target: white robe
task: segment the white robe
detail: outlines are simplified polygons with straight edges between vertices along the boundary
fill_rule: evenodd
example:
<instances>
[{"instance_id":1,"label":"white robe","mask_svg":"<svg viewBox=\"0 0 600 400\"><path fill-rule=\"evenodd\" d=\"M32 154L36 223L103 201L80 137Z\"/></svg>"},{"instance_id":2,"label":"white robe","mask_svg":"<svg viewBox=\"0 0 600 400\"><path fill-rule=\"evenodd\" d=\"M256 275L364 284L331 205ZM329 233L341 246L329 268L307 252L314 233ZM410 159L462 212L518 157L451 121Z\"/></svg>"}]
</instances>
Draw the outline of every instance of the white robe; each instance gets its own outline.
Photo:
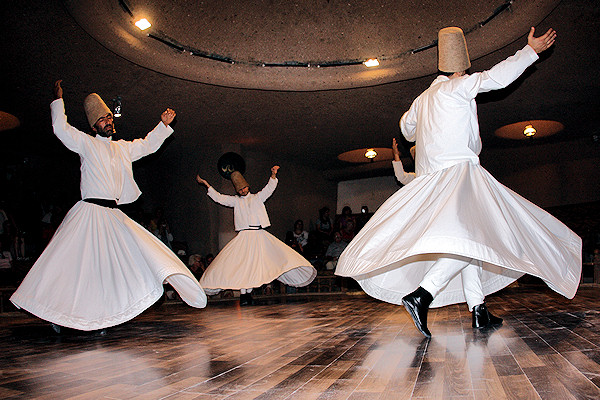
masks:
<instances>
[{"instance_id":1,"label":"white robe","mask_svg":"<svg viewBox=\"0 0 600 400\"><path fill-rule=\"evenodd\" d=\"M187 267L157 238L119 210L79 201L68 213L48 245L11 298L13 303L39 317L62 326L83 330L101 329L119 324L134 318L160 298L163 292L163 282L169 282L178 292L183 300L191 306L201 308L206 306L206 295ZM131 162L157 150L173 130L161 122L146 138L132 141L115 141L98 136L92 137L67 124L63 101L59 99L51 104L52 117L54 132L67 148L79 154L81 159L81 198L117 199L119 205L135 201L141 193L133 178Z\"/></svg>"},{"instance_id":2,"label":"white robe","mask_svg":"<svg viewBox=\"0 0 600 400\"><path fill-rule=\"evenodd\" d=\"M277 185L277 179L270 178L268 183L259 193L242 196L223 195L210 186L207 193L214 201L222 205L234 208L235 229L238 233L219 253L201 277L200 283L208 294L218 293L221 289L246 289L258 287L276 279L285 284L296 287L306 286L312 282L317 273L314 267L307 260L294 250L263 229L270 226L264 203L273 193Z\"/></svg>"},{"instance_id":3,"label":"white robe","mask_svg":"<svg viewBox=\"0 0 600 400\"><path fill-rule=\"evenodd\" d=\"M473 263L483 266L482 281L484 296L499 290L526 273L542 278L552 289L569 298L575 295L581 275L581 239L557 219L499 183L479 163L480 141L475 99L478 93L506 87L538 58L532 48L527 46L513 56L484 72L451 79L444 76L437 77L429 88L415 100L400 122L403 134L410 141L416 141L416 178L393 195L381 206L341 255L336 270L336 275L354 277L367 293L383 301L400 304L402 298L417 287L435 260L443 254L452 254L475 259ZM460 274L451 280L432 302L431 308L465 301Z\"/></svg>"}]
</instances>

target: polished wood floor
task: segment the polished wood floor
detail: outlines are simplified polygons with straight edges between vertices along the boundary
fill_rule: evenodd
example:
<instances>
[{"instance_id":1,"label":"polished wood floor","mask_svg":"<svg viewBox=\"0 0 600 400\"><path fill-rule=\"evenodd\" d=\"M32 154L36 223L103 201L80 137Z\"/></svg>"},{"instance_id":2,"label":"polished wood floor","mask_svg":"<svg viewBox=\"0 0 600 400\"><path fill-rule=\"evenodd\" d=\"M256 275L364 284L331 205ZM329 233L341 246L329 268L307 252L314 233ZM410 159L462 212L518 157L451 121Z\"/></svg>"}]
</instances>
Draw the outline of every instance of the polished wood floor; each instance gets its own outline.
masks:
<instances>
[{"instance_id":1,"label":"polished wood floor","mask_svg":"<svg viewBox=\"0 0 600 400\"><path fill-rule=\"evenodd\" d=\"M487 298L490 309L506 320L502 327L486 331L473 330L465 304L430 310L430 326L434 338L426 340L417 332L403 307L379 302L363 295L323 296L290 302L240 307L237 302L211 304L205 309L197 310L178 303L166 303L151 309L128 323L109 329L106 334L54 333L46 322L17 312L0 314L0 398L72 399L473 399L600 399L600 287L583 287L573 300L567 300L542 286L508 289Z\"/></svg>"}]
</instances>

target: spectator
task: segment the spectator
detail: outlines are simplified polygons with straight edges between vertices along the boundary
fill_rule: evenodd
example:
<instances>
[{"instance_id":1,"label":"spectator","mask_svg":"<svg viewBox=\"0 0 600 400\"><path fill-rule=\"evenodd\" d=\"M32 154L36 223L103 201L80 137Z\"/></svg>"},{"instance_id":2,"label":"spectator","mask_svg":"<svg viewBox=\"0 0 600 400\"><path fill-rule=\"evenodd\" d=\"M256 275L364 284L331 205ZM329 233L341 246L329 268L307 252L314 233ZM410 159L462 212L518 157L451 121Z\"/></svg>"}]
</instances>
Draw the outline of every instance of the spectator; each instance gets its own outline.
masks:
<instances>
[{"instance_id":1,"label":"spectator","mask_svg":"<svg viewBox=\"0 0 600 400\"><path fill-rule=\"evenodd\" d=\"M343 251L347 247L347 243L343 241L340 233L336 232L334 235L334 241L328 247L325 255L326 261L326 270L333 270L336 268L339 257Z\"/></svg>"},{"instance_id":2,"label":"spectator","mask_svg":"<svg viewBox=\"0 0 600 400\"><path fill-rule=\"evenodd\" d=\"M319 216L316 222L316 231L320 239L329 241L331 240L331 236L333 232L333 224L330 217L330 210L328 207L324 207L319 210Z\"/></svg>"},{"instance_id":3,"label":"spectator","mask_svg":"<svg viewBox=\"0 0 600 400\"><path fill-rule=\"evenodd\" d=\"M340 232L341 237L344 242L348 243L354 238L355 234L355 223L353 219L349 219L346 223L344 228L341 229Z\"/></svg>"},{"instance_id":4,"label":"spectator","mask_svg":"<svg viewBox=\"0 0 600 400\"><path fill-rule=\"evenodd\" d=\"M309 236L308 232L304 230L303 221L301 220L297 220L294 225L294 229L292 232L293 237L298 244L299 249L300 253L304 253L306 247L308 243L308 236Z\"/></svg>"},{"instance_id":5,"label":"spectator","mask_svg":"<svg viewBox=\"0 0 600 400\"><path fill-rule=\"evenodd\" d=\"M188 264L190 270L196 279L200 279L202 275L206 268L204 260L200 254L194 254L189 257Z\"/></svg>"},{"instance_id":6,"label":"spectator","mask_svg":"<svg viewBox=\"0 0 600 400\"><path fill-rule=\"evenodd\" d=\"M352 209L348 206L344 206L346 207L343 207L341 215L340 215L336 218L336 222L335 227L336 231L341 231L348 228L347 227L348 221L350 221L354 224L352 230L354 230L355 225L356 227L356 222L355 218L352 214Z\"/></svg>"}]
</instances>

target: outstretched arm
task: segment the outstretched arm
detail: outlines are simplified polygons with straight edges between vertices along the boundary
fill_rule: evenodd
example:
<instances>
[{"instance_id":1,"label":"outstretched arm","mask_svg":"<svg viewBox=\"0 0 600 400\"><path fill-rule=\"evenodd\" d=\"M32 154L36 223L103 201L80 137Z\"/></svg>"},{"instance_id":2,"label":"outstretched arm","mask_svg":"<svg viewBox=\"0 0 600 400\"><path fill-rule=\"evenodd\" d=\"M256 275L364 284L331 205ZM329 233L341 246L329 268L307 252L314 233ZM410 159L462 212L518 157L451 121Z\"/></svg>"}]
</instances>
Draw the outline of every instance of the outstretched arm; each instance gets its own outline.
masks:
<instances>
[{"instance_id":1,"label":"outstretched arm","mask_svg":"<svg viewBox=\"0 0 600 400\"><path fill-rule=\"evenodd\" d=\"M197 175L195 180L200 184L204 186L208 189L207 194L212 200L219 204L229 207L234 207L236 202L236 196L224 195L218 192L212 187L210 185L206 180Z\"/></svg>"},{"instance_id":2,"label":"outstretched arm","mask_svg":"<svg viewBox=\"0 0 600 400\"><path fill-rule=\"evenodd\" d=\"M61 86L62 80L58 79L54 84L53 90L55 99L50 105L51 111L52 124L54 133L69 150L79 153L82 149L83 144L82 143L91 137L68 124L65 112L63 98L63 90Z\"/></svg>"},{"instance_id":3,"label":"outstretched arm","mask_svg":"<svg viewBox=\"0 0 600 400\"><path fill-rule=\"evenodd\" d=\"M534 27L531 27L528 37L528 45L532 47L535 51L538 54L546 50L554 44L557 35L555 31L551 28L543 35L537 38L534 37L535 29Z\"/></svg>"},{"instance_id":4,"label":"outstretched arm","mask_svg":"<svg viewBox=\"0 0 600 400\"><path fill-rule=\"evenodd\" d=\"M481 73L473 74L464 79L463 93L466 98L473 99L479 93L504 88L515 80L532 64L539 58L538 53L544 51L554 44L557 35L553 29L549 29L545 34L537 38L534 37L535 28L531 27L528 37L528 44L512 56L497 64L489 70Z\"/></svg>"},{"instance_id":5,"label":"outstretched arm","mask_svg":"<svg viewBox=\"0 0 600 400\"><path fill-rule=\"evenodd\" d=\"M276 165L271 168L271 175L269 180L266 186L260 191L256 195L260 200L264 202L272 195L276 188L278 182L277 177L277 173L280 167Z\"/></svg>"},{"instance_id":6,"label":"outstretched arm","mask_svg":"<svg viewBox=\"0 0 600 400\"><path fill-rule=\"evenodd\" d=\"M145 156L157 151L166 139L169 136L173 133L173 129L168 125L174 121L176 114L173 109L167 108L161 115L161 120L162 124L159 122L157 126L143 139L137 139L129 143L130 154L133 162Z\"/></svg>"}]
</instances>

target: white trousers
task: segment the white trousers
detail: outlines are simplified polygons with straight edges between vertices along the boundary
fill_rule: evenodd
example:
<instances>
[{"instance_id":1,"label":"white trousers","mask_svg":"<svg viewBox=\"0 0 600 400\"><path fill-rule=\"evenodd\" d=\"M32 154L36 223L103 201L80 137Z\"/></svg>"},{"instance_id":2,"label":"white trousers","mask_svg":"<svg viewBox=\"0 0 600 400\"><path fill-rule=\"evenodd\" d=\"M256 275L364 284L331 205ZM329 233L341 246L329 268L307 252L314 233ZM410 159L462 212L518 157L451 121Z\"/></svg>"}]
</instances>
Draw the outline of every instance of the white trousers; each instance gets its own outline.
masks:
<instances>
[{"instance_id":1,"label":"white trousers","mask_svg":"<svg viewBox=\"0 0 600 400\"><path fill-rule=\"evenodd\" d=\"M450 280L460 273L465 297L467 303L470 311L477 305L484 303L484 297L481 280L482 269L479 265L472 264L473 259L452 255L447 257L441 257L433 264L432 268L428 271L420 284L421 287L426 290L435 298L440 291L447 285Z\"/></svg>"}]
</instances>

